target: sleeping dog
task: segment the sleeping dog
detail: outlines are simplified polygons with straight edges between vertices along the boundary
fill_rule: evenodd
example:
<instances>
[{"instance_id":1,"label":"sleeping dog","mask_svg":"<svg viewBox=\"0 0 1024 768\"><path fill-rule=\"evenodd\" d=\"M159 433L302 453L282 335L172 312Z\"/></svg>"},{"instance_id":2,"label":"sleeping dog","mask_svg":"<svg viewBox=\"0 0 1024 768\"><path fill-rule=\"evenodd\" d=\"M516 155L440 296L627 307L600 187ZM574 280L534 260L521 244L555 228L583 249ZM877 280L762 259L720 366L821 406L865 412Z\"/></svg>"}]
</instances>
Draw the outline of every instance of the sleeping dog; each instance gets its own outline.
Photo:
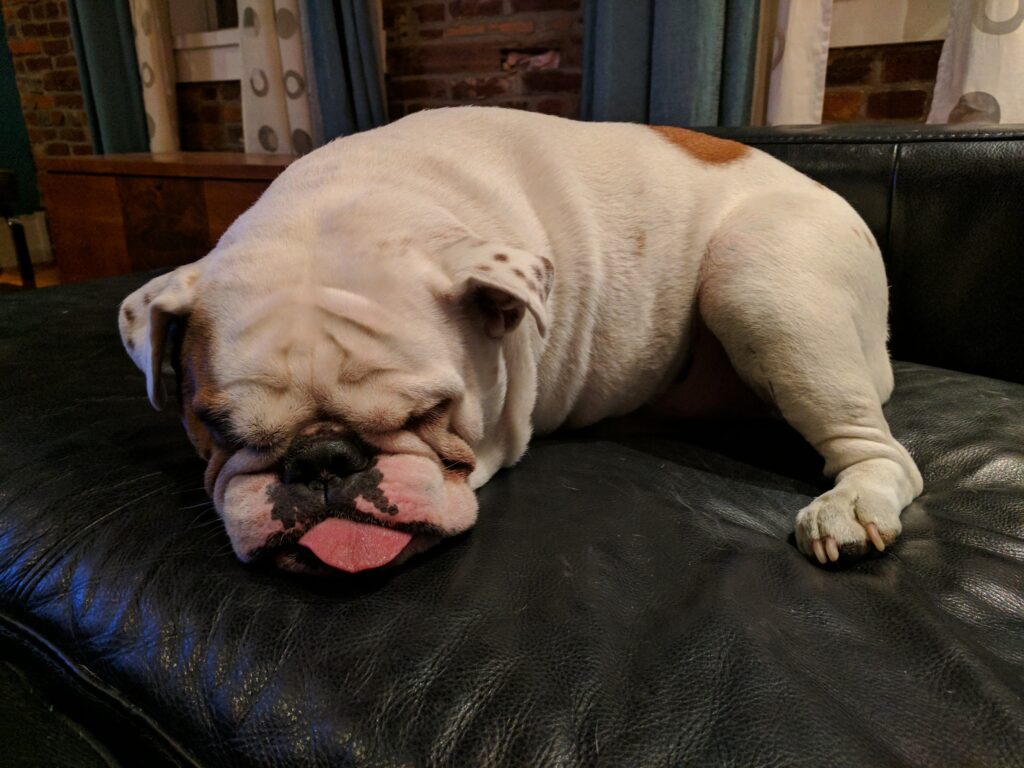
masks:
<instances>
[{"instance_id":1,"label":"sleeping dog","mask_svg":"<svg viewBox=\"0 0 1024 768\"><path fill-rule=\"evenodd\" d=\"M511 110L467 107L422 112L382 128L332 142L291 164L202 260L153 279L122 302L118 323L125 348L146 377L149 398L157 409L164 404L163 362L173 357L186 431L207 466L204 480L238 557L297 571L360 571L394 564L475 524L475 489L524 455L532 435L624 415L648 403L680 417L722 412L734 387L707 386L724 368L790 423L823 457L834 486L795 514L798 549L822 564L883 549L901 533L900 512L922 489L921 475L907 451L892 436L881 409L894 387L887 343L887 285L879 248L862 220L841 197L767 155L740 144L676 128L581 122Z\"/></svg>"}]
</instances>

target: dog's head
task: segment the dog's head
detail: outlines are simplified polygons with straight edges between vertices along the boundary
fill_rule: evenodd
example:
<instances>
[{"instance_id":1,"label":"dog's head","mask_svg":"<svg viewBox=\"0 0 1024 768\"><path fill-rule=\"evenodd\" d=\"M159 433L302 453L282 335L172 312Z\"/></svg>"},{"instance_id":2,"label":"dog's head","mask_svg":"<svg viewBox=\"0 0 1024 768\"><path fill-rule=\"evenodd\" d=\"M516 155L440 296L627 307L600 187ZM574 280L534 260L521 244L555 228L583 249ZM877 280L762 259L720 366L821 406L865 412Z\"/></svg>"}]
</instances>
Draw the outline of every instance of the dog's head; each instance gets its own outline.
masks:
<instances>
[{"instance_id":1,"label":"dog's head","mask_svg":"<svg viewBox=\"0 0 1024 768\"><path fill-rule=\"evenodd\" d=\"M552 273L549 260L466 237L429 257L405 242L390 251L303 260L303 275L274 274L272 247L261 243L262 257L254 260L244 241L230 242L200 261L151 280L122 303L119 319L122 340L133 361L145 374L149 399L159 409L164 403L164 362L174 369L185 431L206 464L205 483L241 561L265 560L292 571L358 571L399 563L443 538L463 532L474 524L478 510L470 479L488 422L500 416L508 387L501 341L529 314L543 334Z\"/></svg>"}]
</instances>

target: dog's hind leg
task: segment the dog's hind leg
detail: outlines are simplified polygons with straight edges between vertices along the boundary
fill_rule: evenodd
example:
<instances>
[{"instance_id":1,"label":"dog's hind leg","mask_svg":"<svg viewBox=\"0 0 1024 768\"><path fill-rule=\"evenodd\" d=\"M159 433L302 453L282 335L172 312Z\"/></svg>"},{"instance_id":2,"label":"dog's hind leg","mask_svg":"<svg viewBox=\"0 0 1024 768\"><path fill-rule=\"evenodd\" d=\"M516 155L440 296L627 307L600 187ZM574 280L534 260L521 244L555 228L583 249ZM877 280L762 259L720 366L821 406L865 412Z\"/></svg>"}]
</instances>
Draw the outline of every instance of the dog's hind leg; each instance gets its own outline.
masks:
<instances>
[{"instance_id":1,"label":"dog's hind leg","mask_svg":"<svg viewBox=\"0 0 1024 768\"><path fill-rule=\"evenodd\" d=\"M901 532L900 513L922 490L921 475L906 449L893 438L881 408L892 392L893 380L887 349L887 287L880 253L865 225L847 205L829 193L812 192L754 200L731 214L712 240L705 258L698 298L701 317L722 344L737 373L758 394L775 405L787 421L825 458L825 474L835 478L835 486L798 512L794 529L799 550L823 563L864 554L872 546L882 551Z\"/></svg>"}]
</instances>

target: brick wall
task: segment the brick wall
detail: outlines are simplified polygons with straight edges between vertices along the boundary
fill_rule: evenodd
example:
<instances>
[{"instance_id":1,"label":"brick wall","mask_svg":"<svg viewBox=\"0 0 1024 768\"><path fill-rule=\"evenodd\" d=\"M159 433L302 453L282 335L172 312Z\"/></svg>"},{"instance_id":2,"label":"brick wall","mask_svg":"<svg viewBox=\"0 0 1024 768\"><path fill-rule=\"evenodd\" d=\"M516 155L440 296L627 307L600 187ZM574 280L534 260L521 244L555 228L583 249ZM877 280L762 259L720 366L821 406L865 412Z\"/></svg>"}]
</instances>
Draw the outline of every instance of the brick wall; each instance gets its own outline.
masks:
<instances>
[{"instance_id":1,"label":"brick wall","mask_svg":"<svg viewBox=\"0 0 1024 768\"><path fill-rule=\"evenodd\" d=\"M37 156L57 156L73 154L92 154L91 142L70 31L65 0L2 0L5 26L23 112L33 153Z\"/></svg>"},{"instance_id":2,"label":"brick wall","mask_svg":"<svg viewBox=\"0 0 1024 768\"><path fill-rule=\"evenodd\" d=\"M942 41L919 42L834 49L829 52L823 119L825 123L885 122L925 122L931 104Z\"/></svg>"},{"instance_id":3,"label":"brick wall","mask_svg":"<svg viewBox=\"0 0 1024 768\"><path fill-rule=\"evenodd\" d=\"M384 24L387 37L387 94L391 120L427 107L466 104L498 105L573 117L578 115L581 73L582 14L580 0L383 0Z\"/></svg>"},{"instance_id":4,"label":"brick wall","mask_svg":"<svg viewBox=\"0 0 1024 768\"><path fill-rule=\"evenodd\" d=\"M224 82L177 83L177 98L179 129L181 149L185 151L243 151L244 146L243 139L240 81L222 81Z\"/></svg>"}]
</instances>

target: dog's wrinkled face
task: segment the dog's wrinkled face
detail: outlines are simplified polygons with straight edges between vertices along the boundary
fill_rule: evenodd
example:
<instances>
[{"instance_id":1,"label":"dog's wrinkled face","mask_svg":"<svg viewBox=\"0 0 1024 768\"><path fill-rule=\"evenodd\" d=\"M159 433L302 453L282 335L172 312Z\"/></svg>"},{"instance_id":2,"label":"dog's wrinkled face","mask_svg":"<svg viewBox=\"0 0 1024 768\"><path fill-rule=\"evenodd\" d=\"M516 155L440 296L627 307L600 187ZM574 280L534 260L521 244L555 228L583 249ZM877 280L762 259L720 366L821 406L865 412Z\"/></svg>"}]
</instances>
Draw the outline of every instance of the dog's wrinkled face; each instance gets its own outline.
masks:
<instances>
[{"instance_id":1,"label":"dog's wrinkled face","mask_svg":"<svg viewBox=\"0 0 1024 768\"><path fill-rule=\"evenodd\" d=\"M487 413L499 409L506 390L497 339L517 324L528 308L542 321L529 299L494 282L487 264L487 283L443 270L433 260L378 259L370 270L348 269L343 282L326 273L274 281L239 267L240 258L229 250L154 279L125 300L119 318L125 347L146 374L151 400L159 407L163 396L160 369L165 347L176 374L184 425L191 441L207 463L205 483L241 561L266 561L288 570L308 572L359 571L400 563L445 537L465 531L474 524L478 508L469 482ZM488 257L486 244L463 246L459 259L482 264Z\"/></svg>"}]
</instances>

